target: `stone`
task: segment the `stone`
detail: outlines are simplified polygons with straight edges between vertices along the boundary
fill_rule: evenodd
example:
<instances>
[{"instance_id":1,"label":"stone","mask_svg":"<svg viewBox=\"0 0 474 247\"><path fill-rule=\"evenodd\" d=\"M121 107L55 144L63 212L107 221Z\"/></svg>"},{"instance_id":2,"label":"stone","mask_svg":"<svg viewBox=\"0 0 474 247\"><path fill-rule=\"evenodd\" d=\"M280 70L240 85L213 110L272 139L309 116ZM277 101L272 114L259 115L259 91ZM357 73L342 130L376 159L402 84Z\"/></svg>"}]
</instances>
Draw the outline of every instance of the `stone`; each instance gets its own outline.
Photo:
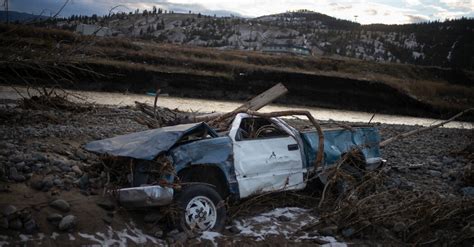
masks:
<instances>
[{"instance_id":1,"label":"stone","mask_svg":"<svg viewBox=\"0 0 474 247\"><path fill-rule=\"evenodd\" d=\"M235 234L239 234L241 231L236 225L232 225L229 229L230 232Z\"/></svg>"},{"instance_id":2,"label":"stone","mask_svg":"<svg viewBox=\"0 0 474 247\"><path fill-rule=\"evenodd\" d=\"M345 237L351 237L355 232L354 228L350 227L348 228L346 228L341 231L342 235Z\"/></svg>"},{"instance_id":3,"label":"stone","mask_svg":"<svg viewBox=\"0 0 474 247\"><path fill-rule=\"evenodd\" d=\"M319 231L321 235L328 236L334 236L336 233L338 229L338 227L334 225L330 225L330 226L325 227L320 230Z\"/></svg>"},{"instance_id":4,"label":"stone","mask_svg":"<svg viewBox=\"0 0 474 247\"><path fill-rule=\"evenodd\" d=\"M24 223L24 227L25 233L30 234L31 234L37 231L38 230L38 226L35 221L34 219L30 219Z\"/></svg>"},{"instance_id":5,"label":"stone","mask_svg":"<svg viewBox=\"0 0 474 247\"><path fill-rule=\"evenodd\" d=\"M467 186L469 187L465 187L461 188L461 191L464 196L469 197L474 197L474 187L472 186Z\"/></svg>"},{"instance_id":6,"label":"stone","mask_svg":"<svg viewBox=\"0 0 474 247\"><path fill-rule=\"evenodd\" d=\"M5 217L4 217L0 219L0 229L8 229L9 225L8 219Z\"/></svg>"},{"instance_id":7,"label":"stone","mask_svg":"<svg viewBox=\"0 0 474 247\"><path fill-rule=\"evenodd\" d=\"M71 169L74 173L78 175L82 175L83 172L82 171L79 167L80 166L75 165L71 167Z\"/></svg>"},{"instance_id":8,"label":"stone","mask_svg":"<svg viewBox=\"0 0 474 247\"><path fill-rule=\"evenodd\" d=\"M38 178L33 178L35 179L30 180L30 185L33 189L41 191L43 189L44 185L44 184L43 180Z\"/></svg>"},{"instance_id":9,"label":"stone","mask_svg":"<svg viewBox=\"0 0 474 247\"><path fill-rule=\"evenodd\" d=\"M106 224L110 225L112 223L113 219L113 218L108 216L104 216L102 219Z\"/></svg>"},{"instance_id":10,"label":"stone","mask_svg":"<svg viewBox=\"0 0 474 247\"><path fill-rule=\"evenodd\" d=\"M81 160L87 160L87 155L83 152L81 150L77 150L75 154L77 158L79 158Z\"/></svg>"},{"instance_id":11,"label":"stone","mask_svg":"<svg viewBox=\"0 0 474 247\"><path fill-rule=\"evenodd\" d=\"M106 210L113 210L115 209L115 205L111 200L107 199L103 199L103 200L96 202L97 205Z\"/></svg>"},{"instance_id":12,"label":"stone","mask_svg":"<svg viewBox=\"0 0 474 247\"><path fill-rule=\"evenodd\" d=\"M77 222L77 218L73 215L68 215L63 218L62 219L59 224L59 228L61 231L65 231L73 229L76 226Z\"/></svg>"},{"instance_id":13,"label":"stone","mask_svg":"<svg viewBox=\"0 0 474 247\"><path fill-rule=\"evenodd\" d=\"M47 216L47 220L50 222L58 222L64 217L60 214L56 213L52 213Z\"/></svg>"},{"instance_id":14,"label":"stone","mask_svg":"<svg viewBox=\"0 0 474 247\"><path fill-rule=\"evenodd\" d=\"M17 212L17 208L15 206L11 205L7 205L1 209L3 210L1 211L3 216L8 217L11 215L16 213Z\"/></svg>"},{"instance_id":15,"label":"stone","mask_svg":"<svg viewBox=\"0 0 474 247\"><path fill-rule=\"evenodd\" d=\"M58 199L50 203L50 205L51 207L59 210L63 212L67 212L70 211L70 207L69 203L62 199Z\"/></svg>"},{"instance_id":16,"label":"stone","mask_svg":"<svg viewBox=\"0 0 474 247\"><path fill-rule=\"evenodd\" d=\"M20 230L23 226L23 225L20 219L16 218L18 219L15 219L9 222L9 229L18 230Z\"/></svg>"},{"instance_id":17,"label":"stone","mask_svg":"<svg viewBox=\"0 0 474 247\"><path fill-rule=\"evenodd\" d=\"M161 214L154 212L150 213L149 213L145 215L144 220L147 223L155 223L159 221L163 216Z\"/></svg>"},{"instance_id":18,"label":"stone","mask_svg":"<svg viewBox=\"0 0 474 247\"><path fill-rule=\"evenodd\" d=\"M441 176L441 172L436 170L430 169L432 170L428 170L427 173L431 176L435 177L439 177Z\"/></svg>"},{"instance_id":19,"label":"stone","mask_svg":"<svg viewBox=\"0 0 474 247\"><path fill-rule=\"evenodd\" d=\"M19 174L17 169L15 167L11 167L10 170L10 177L9 175L10 179L11 179L17 182L22 182L26 180L26 179L23 175Z\"/></svg>"},{"instance_id":20,"label":"stone","mask_svg":"<svg viewBox=\"0 0 474 247\"><path fill-rule=\"evenodd\" d=\"M396 222L393 227L393 230L396 232L400 232L405 231L406 227L406 225L402 222Z\"/></svg>"},{"instance_id":21,"label":"stone","mask_svg":"<svg viewBox=\"0 0 474 247\"><path fill-rule=\"evenodd\" d=\"M25 162L19 162L15 164L16 169L20 171L23 170L26 165Z\"/></svg>"},{"instance_id":22,"label":"stone","mask_svg":"<svg viewBox=\"0 0 474 247\"><path fill-rule=\"evenodd\" d=\"M291 221L291 218L285 215L282 215L278 217L278 220L283 222L287 222Z\"/></svg>"},{"instance_id":23,"label":"stone","mask_svg":"<svg viewBox=\"0 0 474 247\"><path fill-rule=\"evenodd\" d=\"M186 232L178 232L178 233L171 236L172 239L173 237L174 242L178 244L181 244L185 242L188 238L188 236Z\"/></svg>"},{"instance_id":24,"label":"stone","mask_svg":"<svg viewBox=\"0 0 474 247\"><path fill-rule=\"evenodd\" d=\"M64 183L62 179L58 178L54 179L53 180L53 184L56 186L60 187L64 186Z\"/></svg>"},{"instance_id":25,"label":"stone","mask_svg":"<svg viewBox=\"0 0 474 247\"><path fill-rule=\"evenodd\" d=\"M79 188L82 190L87 190L89 186L89 176L86 174L85 174L81 176L81 179L80 177L78 184L79 182Z\"/></svg>"}]
</instances>

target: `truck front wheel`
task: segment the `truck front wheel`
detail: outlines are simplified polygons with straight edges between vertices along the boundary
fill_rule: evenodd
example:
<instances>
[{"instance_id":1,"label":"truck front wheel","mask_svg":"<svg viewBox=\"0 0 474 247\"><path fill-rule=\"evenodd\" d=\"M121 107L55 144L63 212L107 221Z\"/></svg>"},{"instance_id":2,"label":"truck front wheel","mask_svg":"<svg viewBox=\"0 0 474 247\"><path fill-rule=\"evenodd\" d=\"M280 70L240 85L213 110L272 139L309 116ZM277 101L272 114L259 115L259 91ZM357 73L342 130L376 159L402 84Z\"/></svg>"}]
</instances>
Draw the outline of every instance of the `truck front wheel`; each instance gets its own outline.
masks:
<instances>
[{"instance_id":1,"label":"truck front wheel","mask_svg":"<svg viewBox=\"0 0 474 247\"><path fill-rule=\"evenodd\" d=\"M222 231L225 225L226 209L222 199L218 193L211 186L198 184L200 185L194 185L186 186L177 196L177 201L180 208L179 221L179 226L182 230L194 232L213 231Z\"/></svg>"}]
</instances>

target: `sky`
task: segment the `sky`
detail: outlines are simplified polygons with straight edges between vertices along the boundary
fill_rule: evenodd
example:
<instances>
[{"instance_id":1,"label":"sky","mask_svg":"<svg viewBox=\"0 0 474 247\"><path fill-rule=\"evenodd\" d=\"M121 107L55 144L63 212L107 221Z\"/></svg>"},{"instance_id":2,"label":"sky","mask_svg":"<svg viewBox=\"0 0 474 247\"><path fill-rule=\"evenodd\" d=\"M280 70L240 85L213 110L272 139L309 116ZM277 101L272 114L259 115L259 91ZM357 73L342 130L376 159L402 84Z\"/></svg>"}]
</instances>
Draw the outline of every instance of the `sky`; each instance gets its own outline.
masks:
<instances>
[{"instance_id":1,"label":"sky","mask_svg":"<svg viewBox=\"0 0 474 247\"><path fill-rule=\"evenodd\" d=\"M10 0L10 10L37 14L42 13L47 16L56 14L65 1L69 1L61 12L59 16L82 15L89 15L96 14L101 15L108 14L110 9L117 6L113 11L117 12L130 12L138 8L139 10L150 9L154 6L176 12L186 12L190 10L195 13L223 16L235 15L245 17L255 17L301 9L307 9L338 18L354 21L364 24L380 23L387 24L401 24L435 20L442 20L464 17L474 17L474 0L345 0L341 1L327 0L69 0Z\"/></svg>"}]
</instances>

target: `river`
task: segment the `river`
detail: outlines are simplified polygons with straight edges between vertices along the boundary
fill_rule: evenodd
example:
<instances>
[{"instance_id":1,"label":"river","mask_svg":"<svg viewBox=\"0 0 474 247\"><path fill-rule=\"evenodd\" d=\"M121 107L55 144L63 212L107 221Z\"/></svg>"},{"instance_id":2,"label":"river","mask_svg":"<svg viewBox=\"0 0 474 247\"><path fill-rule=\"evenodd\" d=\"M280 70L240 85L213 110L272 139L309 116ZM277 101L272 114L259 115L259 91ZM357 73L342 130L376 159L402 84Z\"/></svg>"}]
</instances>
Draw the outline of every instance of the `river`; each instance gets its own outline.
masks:
<instances>
[{"instance_id":1,"label":"river","mask_svg":"<svg viewBox=\"0 0 474 247\"><path fill-rule=\"evenodd\" d=\"M159 96L157 105L173 109L177 108L184 111L205 112L226 112L231 111L239 106L243 102L237 102L217 100L196 99L192 98L164 97ZM368 122L374 113L311 107L273 104L265 107L259 111L266 112L290 110L307 110L316 118L322 120L329 120L353 122ZM135 101L148 103L152 105L154 101L154 96L150 96L143 94L129 94L105 92L79 91L67 90L72 96L70 99L74 101L85 101L92 103L107 105L116 105L120 106L133 105ZM428 126L438 123L440 120L429 118L382 114L376 114L372 120L373 123L399 124ZM0 99L14 100L22 97L12 87L4 86L0 86ZM474 123L454 121L443 126L446 128L451 128L474 129ZM26 88L22 87L15 87L19 92L26 95Z\"/></svg>"}]
</instances>

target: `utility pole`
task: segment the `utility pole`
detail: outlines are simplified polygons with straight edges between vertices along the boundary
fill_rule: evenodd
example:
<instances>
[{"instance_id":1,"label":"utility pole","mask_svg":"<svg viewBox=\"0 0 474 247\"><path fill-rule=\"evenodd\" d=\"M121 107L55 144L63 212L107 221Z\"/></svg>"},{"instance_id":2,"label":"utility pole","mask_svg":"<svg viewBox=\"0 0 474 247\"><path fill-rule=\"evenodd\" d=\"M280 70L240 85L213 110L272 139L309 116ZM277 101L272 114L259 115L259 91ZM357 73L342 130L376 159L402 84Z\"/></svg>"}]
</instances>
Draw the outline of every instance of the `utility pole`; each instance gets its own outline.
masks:
<instances>
[{"instance_id":1,"label":"utility pole","mask_svg":"<svg viewBox=\"0 0 474 247\"><path fill-rule=\"evenodd\" d=\"M6 13L6 23L9 24L9 13L8 0L4 0L4 5Z\"/></svg>"}]
</instances>

